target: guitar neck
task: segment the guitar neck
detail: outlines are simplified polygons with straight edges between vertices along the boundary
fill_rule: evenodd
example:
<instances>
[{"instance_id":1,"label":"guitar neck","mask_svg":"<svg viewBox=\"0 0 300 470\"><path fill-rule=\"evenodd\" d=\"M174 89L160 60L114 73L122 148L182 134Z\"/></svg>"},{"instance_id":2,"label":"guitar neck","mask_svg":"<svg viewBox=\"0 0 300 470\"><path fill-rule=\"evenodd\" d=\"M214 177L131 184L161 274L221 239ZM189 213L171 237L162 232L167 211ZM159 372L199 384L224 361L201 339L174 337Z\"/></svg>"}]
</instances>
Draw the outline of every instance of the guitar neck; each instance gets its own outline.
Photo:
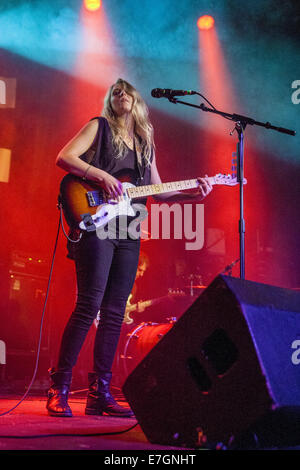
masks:
<instances>
[{"instance_id":1,"label":"guitar neck","mask_svg":"<svg viewBox=\"0 0 300 470\"><path fill-rule=\"evenodd\" d=\"M187 180L178 181L174 182L170 182L140 186L132 188L128 188L127 191L128 196L133 199L142 197L171 192L175 191L179 191L196 188L199 184L197 179L189 179ZM207 179L211 184L215 184L215 177L209 177L205 179Z\"/></svg>"}]
</instances>

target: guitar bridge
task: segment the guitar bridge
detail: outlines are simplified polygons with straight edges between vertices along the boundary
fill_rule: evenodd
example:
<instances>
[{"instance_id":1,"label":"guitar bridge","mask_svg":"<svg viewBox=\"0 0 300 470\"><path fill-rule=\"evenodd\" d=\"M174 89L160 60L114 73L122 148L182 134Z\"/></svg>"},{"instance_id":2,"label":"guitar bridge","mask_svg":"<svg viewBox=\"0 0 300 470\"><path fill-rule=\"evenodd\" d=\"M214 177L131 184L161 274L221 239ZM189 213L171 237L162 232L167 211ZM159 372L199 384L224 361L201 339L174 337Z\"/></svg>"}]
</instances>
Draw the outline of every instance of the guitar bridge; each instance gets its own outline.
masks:
<instances>
[{"instance_id":1,"label":"guitar bridge","mask_svg":"<svg viewBox=\"0 0 300 470\"><path fill-rule=\"evenodd\" d=\"M84 225L86 230L89 231L95 231L96 229L96 227L92 218L91 214L87 213L81 215L82 221Z\"/></svg>"}]
</instances>

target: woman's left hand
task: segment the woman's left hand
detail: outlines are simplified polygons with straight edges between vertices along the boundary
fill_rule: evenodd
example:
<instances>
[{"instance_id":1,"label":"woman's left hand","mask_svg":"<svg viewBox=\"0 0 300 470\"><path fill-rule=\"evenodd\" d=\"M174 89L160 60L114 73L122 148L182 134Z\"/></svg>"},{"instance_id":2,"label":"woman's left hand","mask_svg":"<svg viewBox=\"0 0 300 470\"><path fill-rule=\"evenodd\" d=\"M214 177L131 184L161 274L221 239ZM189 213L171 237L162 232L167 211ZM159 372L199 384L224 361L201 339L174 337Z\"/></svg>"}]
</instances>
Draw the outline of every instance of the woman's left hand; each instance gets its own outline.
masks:
<instances>
[{"instance_id":1,"label":"woman's left hand","mask_svg":"<svg viewBox=\"0 0 300 470\"><path fill-rule=\"evenodd\" d=\"M212 190L213 188L208 179L208 175L204 175L206 176L204 178L198 177L197 179L199 183L198 189L194 192L193 191L193 196L199 200L201 200L205 198Z\"/></svg>"}]
</instances>

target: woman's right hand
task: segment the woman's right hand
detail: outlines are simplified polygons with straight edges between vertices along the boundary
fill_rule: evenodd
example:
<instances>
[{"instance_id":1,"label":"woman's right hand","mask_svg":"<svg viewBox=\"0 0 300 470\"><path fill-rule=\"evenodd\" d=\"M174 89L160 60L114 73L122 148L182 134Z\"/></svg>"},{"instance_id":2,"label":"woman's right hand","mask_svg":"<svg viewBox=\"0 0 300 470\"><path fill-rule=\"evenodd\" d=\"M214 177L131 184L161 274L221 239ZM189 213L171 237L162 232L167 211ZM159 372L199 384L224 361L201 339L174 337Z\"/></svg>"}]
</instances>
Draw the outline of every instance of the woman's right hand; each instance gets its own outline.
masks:
<instances>
[{"instance_id":1,"label":"woman's right hand","mask_svg":"<svg viewBox=\"0 0 300 470\"><path fill-rule=\"evenodd\" d=\"M99 183L103 190L104 190L107 197L113 199L117 199L117 200L121 199L123 194L123 190L122 183L117 179L108 173L102 170L99 171L101 171L101 175L99 179Z\"/></svg>"}]
</instances>

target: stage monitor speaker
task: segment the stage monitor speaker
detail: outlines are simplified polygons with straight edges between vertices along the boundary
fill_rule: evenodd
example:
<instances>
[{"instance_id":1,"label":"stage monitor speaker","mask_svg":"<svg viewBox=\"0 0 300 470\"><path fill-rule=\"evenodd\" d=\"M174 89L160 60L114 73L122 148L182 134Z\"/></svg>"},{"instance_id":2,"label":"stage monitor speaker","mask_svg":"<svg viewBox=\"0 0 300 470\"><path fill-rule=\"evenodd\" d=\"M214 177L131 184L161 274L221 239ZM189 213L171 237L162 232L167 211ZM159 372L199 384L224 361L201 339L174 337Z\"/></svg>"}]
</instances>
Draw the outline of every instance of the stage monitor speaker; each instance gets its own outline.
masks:
<instances>
[{"instance_id":1,"label":"stage monitor speaker","mask_svg":"<svg viewBox=\"0 0 300 470\"><path fill-rule=\"evenodd\" d=\"M198 447L212 446L221 442L224 448L262 448L287 445L293 446L300 443L300 293L290 290L220 275L208 287L129 375L123 386L123 392L148 440L153 443L175 446Z\"/></svg>"}]
</instances>

